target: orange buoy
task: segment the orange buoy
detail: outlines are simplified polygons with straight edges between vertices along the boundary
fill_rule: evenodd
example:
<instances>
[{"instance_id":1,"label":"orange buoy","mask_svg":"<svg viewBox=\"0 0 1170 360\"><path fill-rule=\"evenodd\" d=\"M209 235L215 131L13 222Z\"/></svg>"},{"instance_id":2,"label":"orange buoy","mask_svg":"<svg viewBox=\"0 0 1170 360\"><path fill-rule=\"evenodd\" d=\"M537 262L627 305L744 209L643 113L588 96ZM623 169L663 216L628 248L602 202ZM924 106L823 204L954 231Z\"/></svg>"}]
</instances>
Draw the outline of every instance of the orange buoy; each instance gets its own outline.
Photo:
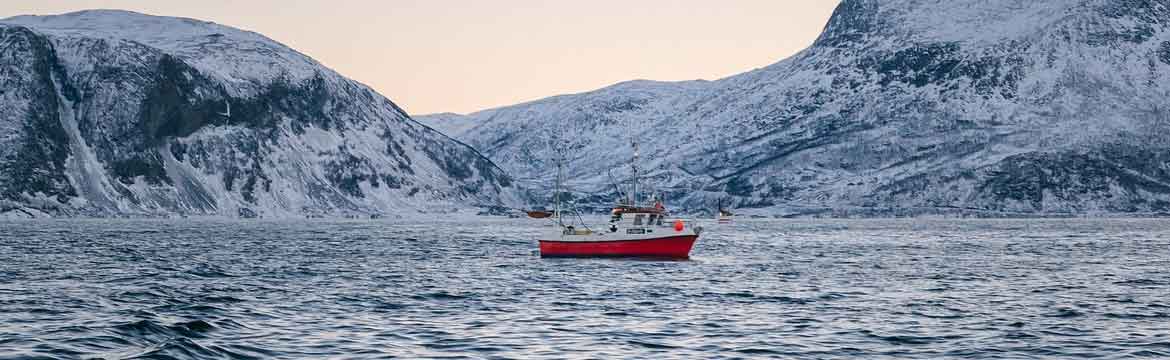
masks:
<instances>
[{"instance_id":1,"label":"orange buoy","mask_svg":"<svg viewBox=\"0 0 1170 360\"><path fill-rule=\"evenodd\" d=\"M683 221L681 220L676 220L674 224L674 228L677 232L681 232L685 229L685 225Z\"/></svg>"}]
</instances>

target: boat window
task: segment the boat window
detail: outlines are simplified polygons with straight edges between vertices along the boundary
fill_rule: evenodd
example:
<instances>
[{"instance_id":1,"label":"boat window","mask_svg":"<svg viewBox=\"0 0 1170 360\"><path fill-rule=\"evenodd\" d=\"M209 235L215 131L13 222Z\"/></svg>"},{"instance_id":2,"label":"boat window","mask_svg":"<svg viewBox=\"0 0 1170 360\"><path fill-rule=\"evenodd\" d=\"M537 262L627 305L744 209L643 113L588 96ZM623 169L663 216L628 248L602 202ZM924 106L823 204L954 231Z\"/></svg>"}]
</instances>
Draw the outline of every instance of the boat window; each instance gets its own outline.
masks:
<instances>
[{"instance_id":1,"label":"boat window","mask_svg":"<svg viewBox=\"0 0 1170 360\"><path fill-rule=\"evenodd\" d=\"M634 225L643 225L646 215L636 215L634 221Z\"/></svg>"},{"instance_id":2,"label":"boat window","mask_svg":"<svg viewBox=\"0 0 1170 360\"><path fill-rule=\"evenodd\" d=\"M655 224L658 217L658 215L656 214L651 214L649 218L649 222L647 224L651 225Z\"/></svg>"},{"instance_id":3,"label":"boat window","mask_svg":"<svg viewBox=\"0 0 1170 360\"><path fill-rule=\"evenodd\" d=\"M663 217L665 216L659 216L658 220L657 221L657 225L662 226L663 224Z\"/></svg>"}]
</instances>

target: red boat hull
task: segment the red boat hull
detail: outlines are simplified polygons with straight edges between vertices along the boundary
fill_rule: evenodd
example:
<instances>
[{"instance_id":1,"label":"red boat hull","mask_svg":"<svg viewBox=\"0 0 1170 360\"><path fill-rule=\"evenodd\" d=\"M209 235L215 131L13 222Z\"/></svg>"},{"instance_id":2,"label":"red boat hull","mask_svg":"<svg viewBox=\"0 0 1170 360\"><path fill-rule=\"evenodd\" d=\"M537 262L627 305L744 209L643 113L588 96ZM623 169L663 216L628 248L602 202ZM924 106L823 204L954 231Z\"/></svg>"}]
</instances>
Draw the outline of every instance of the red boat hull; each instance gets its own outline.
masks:
<instances>
[{"instance_id":1,"label":"red boat hull","mask_svg":"<svg viewBox=\"0 0 1170 360\"><path fill-rule=\"evenodd\" d=\"M686 235L649 239L589 242L575 242L539 240L541 257L630 257L653 258L688 259L694 243L697 239L698 235Z\"/></svg>"}]
</instances>

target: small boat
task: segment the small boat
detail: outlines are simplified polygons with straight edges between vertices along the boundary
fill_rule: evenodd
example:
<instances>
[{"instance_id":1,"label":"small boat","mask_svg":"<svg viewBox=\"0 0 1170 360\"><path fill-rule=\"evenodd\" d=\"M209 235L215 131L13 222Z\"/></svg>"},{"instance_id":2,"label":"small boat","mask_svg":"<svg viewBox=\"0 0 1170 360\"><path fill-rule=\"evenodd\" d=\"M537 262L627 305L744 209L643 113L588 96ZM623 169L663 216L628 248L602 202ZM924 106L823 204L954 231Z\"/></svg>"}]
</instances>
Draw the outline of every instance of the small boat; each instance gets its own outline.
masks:
<instances>
[{"instance_id":1,"label":"small boat","mask_svg":"<svg viewBox=\"0 0 1170 360\"><path fill-rule=\"evenodd\" d=\"M526 212L527 216L531 218L538 219L543 219L552 217L554 215L552 212L541 210L531 210Z\"/></svg>"},{"instance_id":2,"label":"small boat","mask_svg":"<svg viewBox=\"0 0 1170 360\"><path fill-rule=\"evenodd\" d=\"M693 246L703 230L690 222L679 219L668 219L668 215L659 201L657 208L649 208L621 205L613 209L610 221L605 227L598 229L583 226L567 225L555 227L539 239L541 257L626 257L680 259L688 259Z\"/></svg>"},{"instance_id":3,"label":"small boat","mask_svg":"<svg viewBox=\"0 0 1170 360\"><path fill-rule=\"evenodd\" d=\"M563 165L558 161L557 186L554 198L555 206L553 217L557 223L538 239L541 257L573 257L580 258L613 257L677 259L688 259L693 246L702 232L702 228L695 226L693 222L670 217L661 199L654 198L648 203L638 204L637 142L634 146L632 189L628 197L613 208L608 224L592 228L585 224L582 217L560 202L562 191ZM566 218L574 219L580 222L567 224Z\"/></svg>"},{"instance_id":4,"label":"small boat","mask_svg":"<svg viewBox=\"0 0 1170 360\"><path fill-rule=\"evenodd\" d=\"M732 223L733 218L735 215L726 209L720 208L716 217L718 224L728 224Z\"/></svg>"}]
</instances>

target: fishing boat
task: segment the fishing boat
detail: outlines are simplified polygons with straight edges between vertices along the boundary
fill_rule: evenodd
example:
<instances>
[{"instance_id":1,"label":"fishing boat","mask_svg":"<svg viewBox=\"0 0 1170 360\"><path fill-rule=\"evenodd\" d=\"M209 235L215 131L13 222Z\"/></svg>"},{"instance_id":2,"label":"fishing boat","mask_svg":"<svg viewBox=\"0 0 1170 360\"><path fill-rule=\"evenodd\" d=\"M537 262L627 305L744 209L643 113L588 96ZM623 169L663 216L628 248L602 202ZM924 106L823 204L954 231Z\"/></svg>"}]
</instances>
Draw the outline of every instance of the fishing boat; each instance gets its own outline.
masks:
<instances>
[{"instance_id":1,"label":"fishing boat","mask_svg":"<svg viewBox=\"0 0 1170 360\"><path fill-rule=\"evenodd\" d=\"M693 221L671 218L661 198L653 196L639 204L638 198L637 142L634 146L632 190L627 198L620 202L612 209L608 223L600 226L588 226L577 212L561 200L563 181L563 164L558 163L557 186L554 197L555 207L552 218L556 223L538 239L541 257L572 257L579 258L612 257L680 259L688 259L693 246L702 232L702 228L695 226Z\"/></svg>"},{"instance_id":2,"label":"fishing boat","mask_svg":"<svg viewBox=\"0 0 1170 360\"><path fill-rule=\"evenodd\" d=\"M582 225L564 225L555 227L541 237L539 241L541 257L633 257L687 259L702 230L691 222L680 219L669 219L665 209L621 205L614 208L609 223L599 229Z\"/></svg>"},{"instance_id":3,"label":"fishing boat","mask_svg":"<svg viewBox=\"0 0 1170 360\"><path fill-rule=\"evenodd\" d=\"M544 219L553 217L554 214L551 212L543 210L529 210L525 212L530 218L539 219Z\"/></svg>"},{"instance_id":4,"label":"fishing boat","mask_svg":"<svg viewBox=\"0 0 1170 360\"><path fill-rule=\"evenodd\" d=\"M735 215L729 211L724 208L720 207L717 213L716 218L718 224L731 224L733 219Z\"/></svg>"}]
</instances>

